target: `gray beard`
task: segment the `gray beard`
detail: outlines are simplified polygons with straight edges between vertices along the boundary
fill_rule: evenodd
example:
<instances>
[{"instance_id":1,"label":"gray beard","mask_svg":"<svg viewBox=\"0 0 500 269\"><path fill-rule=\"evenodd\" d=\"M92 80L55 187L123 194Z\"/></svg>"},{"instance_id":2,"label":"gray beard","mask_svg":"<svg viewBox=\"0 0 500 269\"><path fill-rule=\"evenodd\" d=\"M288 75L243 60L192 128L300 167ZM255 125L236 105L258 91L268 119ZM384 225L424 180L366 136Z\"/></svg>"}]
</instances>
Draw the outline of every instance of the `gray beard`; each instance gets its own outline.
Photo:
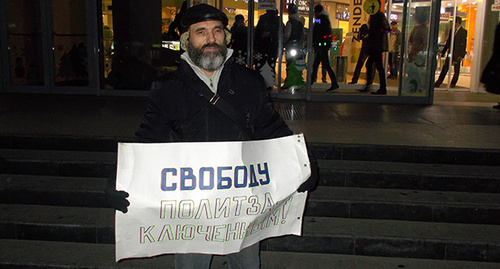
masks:
<instances>
[{"instance_id":1,"label":"gray beard","mask_svg":"<svg viewBox=\"0 0 500 269\"><path fill-rule=\"evenodd\" d=\"M204 45L200 48L196 48L188 41L187 47L187 51L189 56L194 63L194 64L203 69L211 72L216 70L220 68L224 64L225 58L227 54L227 47L223 46L213 43ZM208 46L215 46L217 49L217 51L202 52Z\"/></svg>"}]
</instances>

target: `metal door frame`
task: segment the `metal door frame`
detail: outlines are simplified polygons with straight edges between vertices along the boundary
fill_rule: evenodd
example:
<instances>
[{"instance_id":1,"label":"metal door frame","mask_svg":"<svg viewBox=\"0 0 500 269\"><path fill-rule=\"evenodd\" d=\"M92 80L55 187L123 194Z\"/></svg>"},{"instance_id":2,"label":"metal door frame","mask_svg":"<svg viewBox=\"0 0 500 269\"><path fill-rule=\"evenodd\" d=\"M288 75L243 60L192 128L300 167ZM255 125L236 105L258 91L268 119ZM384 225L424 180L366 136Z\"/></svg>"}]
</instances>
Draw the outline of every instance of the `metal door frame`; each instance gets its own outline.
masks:
<instances>
[{"instance_id":1,"label":"metal door frame","mask_svg":"<svg viewBox=\"0 0 500 269\"><path fill-rule=\"evenodd\" d=\"M10 78L10 74L8 72L8 57L6 57L8 52L7 47L7 31L6 27L0 27L0 84L0 92L5 92L5 86L7 83L7 79ZM5 0L0 0L0 26L6 26L7 24Z\"/></svg>"}]
</instances>

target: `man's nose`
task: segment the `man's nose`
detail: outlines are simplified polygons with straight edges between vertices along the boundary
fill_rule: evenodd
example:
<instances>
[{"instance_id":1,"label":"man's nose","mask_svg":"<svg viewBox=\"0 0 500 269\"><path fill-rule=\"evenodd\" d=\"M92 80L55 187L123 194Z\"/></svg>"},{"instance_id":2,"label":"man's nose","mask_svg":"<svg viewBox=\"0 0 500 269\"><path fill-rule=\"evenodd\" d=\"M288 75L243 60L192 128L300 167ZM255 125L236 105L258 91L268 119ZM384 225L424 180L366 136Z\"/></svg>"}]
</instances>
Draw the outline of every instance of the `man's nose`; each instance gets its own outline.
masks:
<instances>
[{"instance_id":1,"label":"man's nose","mask_svg":"<svg viewBox=\"0 0 500 269\"><path fill-rule=\"evenodd\" d=\"M214 43L215 41L215 36L213 32L209 31L206 38L208 43Z\"/></svg>"}]
</instances>

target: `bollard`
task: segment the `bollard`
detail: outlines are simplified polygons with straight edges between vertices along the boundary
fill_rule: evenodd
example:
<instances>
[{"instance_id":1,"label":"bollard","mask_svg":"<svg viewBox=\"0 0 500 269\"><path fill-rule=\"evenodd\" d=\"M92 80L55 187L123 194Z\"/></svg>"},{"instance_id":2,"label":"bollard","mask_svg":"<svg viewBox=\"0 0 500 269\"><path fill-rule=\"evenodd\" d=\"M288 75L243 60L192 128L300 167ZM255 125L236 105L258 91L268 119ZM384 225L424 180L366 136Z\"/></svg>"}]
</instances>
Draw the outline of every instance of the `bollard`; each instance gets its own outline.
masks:
<instances>
[{"instance_id":1,"label":"bollard","mask_svg":"<svg viewBox=\"0 0 500 269\"><path fill-rule=\"evenodd\" d=\"M345 83L347 78L347 61L348 57L346 56L336 56L335 59L335 70L336 78L338 83Z\"/></svg>"}]
</instances>

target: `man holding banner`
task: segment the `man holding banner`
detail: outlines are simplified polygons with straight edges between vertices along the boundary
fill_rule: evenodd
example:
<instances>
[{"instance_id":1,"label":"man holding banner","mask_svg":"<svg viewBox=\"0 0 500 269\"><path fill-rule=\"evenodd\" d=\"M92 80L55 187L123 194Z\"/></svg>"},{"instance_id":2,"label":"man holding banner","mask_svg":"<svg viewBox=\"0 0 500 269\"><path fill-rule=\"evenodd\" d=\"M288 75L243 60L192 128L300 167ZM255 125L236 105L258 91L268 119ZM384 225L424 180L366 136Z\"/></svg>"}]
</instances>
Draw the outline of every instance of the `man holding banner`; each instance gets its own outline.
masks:
<instances>
[{"instance_id":1,"label":"man holding banner","mask_svg":"<svg viewBox=\"0 0 500 269\"><path fill-rule=\"evenodd\" d=\"M230 268L260 268L259 241L265 238L258 232L294 222L286 215L295 214L294 219L304 212L293 212L292 203L301 199L305 204L305 196L296 193L315 189L318 171L314 158L308 160L304 140L301 135L291 136L292 132L269 103L264 81L258 72L236 64L227 45L230 35L227 29L228 19L224 13L209 5L199 4L188 9L180 24L184 32L181 36L181 45L186 51L181 57L182 61L177 71L167 74L153 83L147 108L142 122L136 134L139 144L119 144L118 156L117 191L111 194L114 207L127 214L116 213L117 260L133 257L148 257L168 253L176 253L175 268L209 268L212 254L226 255ZM137 236L122 226L123 220L131 222L127 215L147 212L161 221L148 226L140 225ZM285 159L290 167L274 168L283 156L295 157L300 165ZM162 194L160 210L150 208L152 198L157 193ZM140 238L137 249L145 249L142 254L130 253L127 248ZM269 216L250 222L243 218L255 214L265 213ZM213 190L228 197L206 198L202 196ZM132 194L132 189L139 189L145 196L140 198ZM231 224L213 223L218 218L227 218ZM147 249L148 246L165 248L163 252ZM234 242L243 246L235 250L228 244ZM209 224L190 224L204 218ZM150 178L158 178L157 183L144 184ZM286 195L281 195L281 189L291 188ZM259 198L256 193L263 189L263 196ZM228 243L227 249L221 245L222 240ZM292 179L300 173L304 179ZM130 190L130 207L126 199ZM291 149L292 144L297 144L297 150ZM183 245L177 243L183 239L187 242ZM225 155L236 155L231 159ZM288 144L287 139L295 140Z\"/></svg>"}]
</instances>

